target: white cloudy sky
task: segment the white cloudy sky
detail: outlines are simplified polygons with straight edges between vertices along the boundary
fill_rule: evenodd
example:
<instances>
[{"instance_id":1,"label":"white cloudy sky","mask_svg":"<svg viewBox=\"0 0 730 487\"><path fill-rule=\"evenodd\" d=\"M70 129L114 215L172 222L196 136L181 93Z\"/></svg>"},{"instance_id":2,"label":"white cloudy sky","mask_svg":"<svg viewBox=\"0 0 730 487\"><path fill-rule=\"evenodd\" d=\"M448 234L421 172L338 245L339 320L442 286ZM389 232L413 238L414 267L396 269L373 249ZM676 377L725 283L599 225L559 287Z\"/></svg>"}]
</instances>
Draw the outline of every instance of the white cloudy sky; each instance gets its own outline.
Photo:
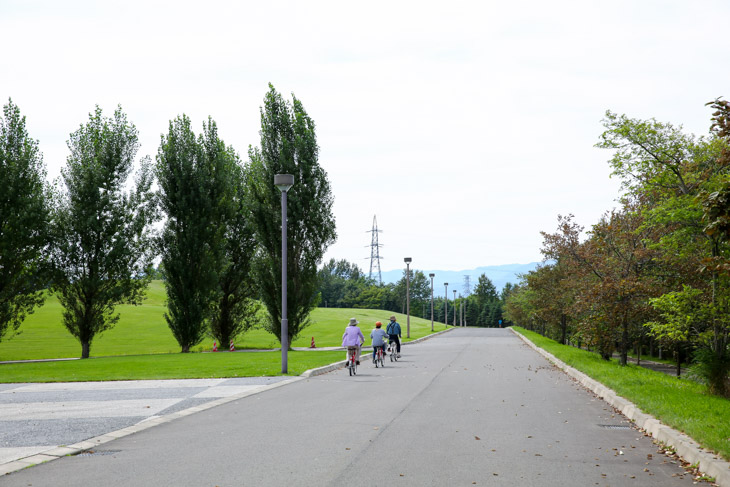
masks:
<instances>
[{"instance_id":1,"label":"white cloudy sky","mask_svg":"<svg viewBox=\"0 0 730 487\"><path fill-rule=\"evenodd\" d=\"M322 163L333 185L339 238L326 257L345 258L369 269L370 228L375 214L382 229L382 270L402 267L406 255L417 269L466 269L479 266L540 261L541 230L553 231L558 214L574 213L578 221L588 226L614 205L619 183L609 178L608 153L593 147L602 129L600 121L606 109L636 117L674 122L697 134L708 133L710 110L703 104L719 96L730 97L730 43L726 25L730 7L728 0L496 1L401 2L285 1L177 1L129 0L124 2L0 0L0 98L12 98L27 118L28 130L40 143L50 176L58 176L67 154L65 142L98 103L108 114L119 103L138 127L143 145L139 155L154 154L170 119L185 112L199 128L208 114L217 120L222 137L245 157L248 145L258 145L259 109L269 81L282 93L299 97L316 123Z\"/></svg>"}]
</instances>

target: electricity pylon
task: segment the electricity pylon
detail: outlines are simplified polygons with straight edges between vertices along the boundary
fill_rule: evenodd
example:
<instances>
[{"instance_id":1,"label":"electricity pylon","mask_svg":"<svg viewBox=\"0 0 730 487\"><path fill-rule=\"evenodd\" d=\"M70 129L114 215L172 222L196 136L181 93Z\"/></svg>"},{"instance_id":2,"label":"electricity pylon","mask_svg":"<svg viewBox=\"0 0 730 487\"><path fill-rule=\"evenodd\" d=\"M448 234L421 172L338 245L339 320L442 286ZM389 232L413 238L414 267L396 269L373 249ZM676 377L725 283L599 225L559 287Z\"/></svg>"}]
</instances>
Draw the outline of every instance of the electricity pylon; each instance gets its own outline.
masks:
<instances>
[{"instance_id":1,"label":"electricity pylon","mask_svg":"<svg viewBox=\"0 0 730 487\"><path fill-rule=\"evenodd\" d=\"M377 281L380 286L382 284L382 280L380 262L381 257L380 256L379 250L383 245L378 243L378 234L383 232L377 228L377 222L376 217L374 214L372 230L366 232L372 233L370 247L371 249L369 278L373 278L374 269L376 269L377 275Z\"/></svg>"}]
</instances>

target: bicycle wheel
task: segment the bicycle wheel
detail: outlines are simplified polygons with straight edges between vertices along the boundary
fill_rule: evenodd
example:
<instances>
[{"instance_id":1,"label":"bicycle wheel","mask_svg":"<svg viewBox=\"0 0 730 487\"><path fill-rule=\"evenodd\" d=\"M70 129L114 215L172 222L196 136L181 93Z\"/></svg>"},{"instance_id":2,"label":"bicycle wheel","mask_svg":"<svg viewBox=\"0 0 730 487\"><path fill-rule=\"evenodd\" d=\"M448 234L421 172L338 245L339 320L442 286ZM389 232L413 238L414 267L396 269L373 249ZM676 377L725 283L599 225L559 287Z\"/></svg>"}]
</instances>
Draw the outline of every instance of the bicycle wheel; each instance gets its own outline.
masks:
<instances>
[{"instance_id":1,"label":"bicycle wheel","mask_svg":"<svg viewBox=\"0 0 730 487\"><path fill-rule=\"evenodd\" d=\"M382 367L384 367L384 358L382 354L382 351L379 355L379 361Z\"/></svg>"},{"instance_id":2,"label":"bicycle wheel","mask_svg":"<svg viewBox=\"0 0 730 487\"><path fill-rule=\"evenodd\" d=\"M348 364L349 375L352 376L353 374L353 369L352 364Z\"/></svg>"}]
</instances>

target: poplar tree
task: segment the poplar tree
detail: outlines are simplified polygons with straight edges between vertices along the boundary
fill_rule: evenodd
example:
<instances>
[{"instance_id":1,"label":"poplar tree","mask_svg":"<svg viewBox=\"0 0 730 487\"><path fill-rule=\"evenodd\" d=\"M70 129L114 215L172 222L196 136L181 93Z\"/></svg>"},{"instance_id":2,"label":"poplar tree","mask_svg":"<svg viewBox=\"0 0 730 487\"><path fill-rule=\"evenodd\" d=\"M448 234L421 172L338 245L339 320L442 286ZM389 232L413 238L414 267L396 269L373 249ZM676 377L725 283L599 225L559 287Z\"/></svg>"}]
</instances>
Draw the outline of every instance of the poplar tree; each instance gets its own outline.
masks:
<instances>
[{"instance_id":1,"label":"poplar tree","mask_svg":"<svg viewBox=\"0 0 730 487\"><path fill-rule=\"evenodd\" d=\"M260 148L250 148L250 171L247 183L250 199L251 216L257 240L258 250L253 269L261 299L268 313L265 327L281 341L281 194L274 184L274 174L294 174L294 185L288 192L288 226L287 251L289 344L309 323L309 314L317 304L317 266L321 261L326 249L336 238L335 220L332 211L333 198L326 172L319 164L319 148L316 140L315 123L309 116L300 100L292 95L292 102L285 101L270 83L261 112Z\"/></svg>"},{"instance_id":2,"label":"poplar tree","mask_svg":"<svg viewBox=\"0 0 730 487\"><path fill-rule=\"evenodd\" d=\"M130 123L119 106L111 118L103 116L101 108L97 106L87 123L71 134L67 144L71 153L62 174L65 186L55 218L54 230L55 236L54 263L59 272L54 286L63 307L63 324L82 345L82 358L89 358L91 343L97 335L113 327L120 320L114 309L117 304L141 304L150 278L153 256L151 252L152 237L150 226L156 216L151 185L150 160L144 158L130 190L126 190L139 146L137 129Z\"/></svg>"},{"instance_id":3,"label":"poplar tree","mask_svg":"<svg viewBox=\"0 0 730 487\"><path fill-rule=\"evenodd\" d=\"M184 353L202 341L208 331L212 318L219 326L213 328L220 339L237 330L229 320L240 320L243 303L237 299L246 295L246 284L240 276L245 273L251 251L248 242L233 242L227 246L227 237L238 238L247 233L245 220L241 212L243 197L237 188L241 186L238 158L232 147L227 147L219 138L215 122L209 118L200 136L195 136L188 117L184 115L170 122L167 136L163 136L157 157L156 173L160 188L159 200L167 219L158 245L162 255L161 270L168 295L166 321Z\"/></svg>"},{"instance_id":4,"label":"poplar tree","mask_svg":"<svg viewBox=\"0 0 730 487\"><path fill-rule=\"evenodd\" d=\"M3 116L0 120L0 183L2 187L0 194L0 342L5 334L17 331L25 316L43 303L43 290L47 285L47 248L49 240L48 228L50 212L48 190L45 184L45 168L37 141L28 136L24 117L17 106L10 99L3 109Z\"/></svg>"}]
</instances>

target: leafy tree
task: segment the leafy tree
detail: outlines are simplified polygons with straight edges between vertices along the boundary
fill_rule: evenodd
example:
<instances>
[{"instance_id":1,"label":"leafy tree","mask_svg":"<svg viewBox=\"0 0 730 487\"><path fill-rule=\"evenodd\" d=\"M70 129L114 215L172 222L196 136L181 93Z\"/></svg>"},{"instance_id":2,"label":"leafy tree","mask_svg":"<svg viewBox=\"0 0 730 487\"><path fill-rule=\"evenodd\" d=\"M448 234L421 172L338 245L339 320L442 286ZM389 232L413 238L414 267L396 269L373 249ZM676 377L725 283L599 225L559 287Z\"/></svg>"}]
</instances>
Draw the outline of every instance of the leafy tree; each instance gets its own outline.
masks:
<instances>
[{"instance_id":1,"label":"leafy tree","mask_svg":"<svg viewBox=\"0 0 730 487\"><path fill-rule=\"evenodd\" d=\"M253 270L259 286L260 297L269 315L264 327L282 341L281 332L281 194L273 183L275 174L293 174L295 178L294 186L288 191L287 273L288 277L288 344L309 324L309 314L317 303L317 267L326 249L336 238L335 220L332 211L333 197L325 170L318 163L319 149L316 139L314 122L306 112L300 100L293 96L293 102L286 102L270 83L261 112L260 148L249 149L250 173L247 182L253 226L259 247Z\"/></svg>"},{"instance_id":2,"label":"leafy tree","mask_svg":"<svg viewBox=\"0 0 730 487\"><path fill-rule=\"evenodd\" d=\"M236 163L223 168L231 170L232 199L224 200L220 204L230 203L232 207L225 221L225 229L222 267L219 272L219 290L218 299L214 304L210 321L210 334L224 346L240 334L254 327L257 323L257 315L261 307L259 301L255 299L255 293L250 276L250 270L256 243L253 234L248 216L244 181L245 175L231 149L226 150L219 140L218 149Z\"/></svg>"},{"instance_id":3,"label":"leafy tree","mask_svg":"<svg viewBox=\"0 0 730 487\"><path fill-rule=\"evenodd\" d=\"M682 291L669 292L650 300L650 304L658 311L659 317L656 321L650 321L644 324L651 330L651 334L663 343L673 345L678 348L687 343L695 332L693 328L696 324L705 322L708 316L708 307L701 302L702 291L685 285ZM677 375L679 376L681 363L677 354Z\"/></svg>"},{"instance_id":4,"label":"leafy tree","mask_svg":"<svg viewBox=\"0 0 730 487\"><path fill-rule=\"evenodd\" d=\"M210 320L215 319L213 334L228 338L237 331L236 325L247 312L245 301L247 285L244 278L248 265L248 258L242 258L242 254L251 255L251 243L242 209L243 198L236 188L242 179L235 152L218 138L217 126L211 118L203 126L203 133L196 138L187 116L183 115L170 122L168 134L162 138L157 157L156 173L160 188L159 200L167 218L163 231L158 243L162 257L161 268L168 296L166 320L183 353L188 352L204 338Z\"/></svg>"},{"instance_id":5,"label":"leafy tree","mask_svg":"<svg viewBox=\"0 0 730 487\"><path fill-rule=\"evenodd\" d=\"M343 259L338 261L334 259L330 259L330 261L324 264L318 272L319 291L321 296L321 302L327 307L351 307L343 304L348 283L362 281L364 286L364 275L358 266Z\"/></svg>"},{"instance_id":6,"label":"leafy tree","mask_svg":"<svg viewBox=\"0 0 730 487\"><path fill-rule=\"evenodd\" d=\"M143 159L131 190L125 192L139 146L137 131L119 106L112 117L104 117L98 105L86 124L70 135L68 146L71 153L62 173L65 189L55 216L55 246L53 258L59 273L54 287L64 308L63 324L82 345L82 358L88 358L93 339L99 334L115 325L119 318L113 308L118 304L141 304L152 267L150 223L157 217L151 189L152 180L149 159Z\"/></svg>"},{"instance_id":7,"label":"leafy tree","mask_svg":"<svg viewBox=\"0 0 730 487\"><path fill-rule=\"evenodd\" d=\"M680 128L654 121L640 121L623 117L609 116L605 122L607 129L599 146L609 148L615 151L611 164L629 192L646 203L647 209L643 211L645 225L655 228L651 246L661 252L662 278L671 291L679 291L685 284L703 292L696 297L715 313L708 321L695 323L690 340L700 350L709 349L711 353L700 353L696 359L711 359L714 364L726 370L730 361L727 350L727 328L723 323L727 311L725 306L730 290L722 268L722 262L730 253L730 243L722 236L722 204L716 205L722 197L722 188L730 175L730 161L727 156L729 135L727 119L728 107L726 102L716 100L710 103L715 109L710 138L698 138L683 133ZM710 390L720 390L725 381L721 384L710 385Z\"/></svg>"},{"instance_id":8,"label":"leafy tree","mask_svg":"<svg viewBox=\"0 0 730 487\"><path fill-rule=\"evenodd\" d=\"M3 189L0 198L0 342L6 333L17 330L25 316L43 303L43 290L47 285L47 249L50 237L49 233L50 197L44 183L45 169L37 141L29 137L25 124L25 117L21 116L19 108L10 100L3 108L3 116L0 120L0 179Z\"/></svg>"},{"instance_id":9,"label":"leafy tree","mask_svg":"<svg viewBox=\"0 0 730 487\"><path fill-rule=\"evenodd\" d=\"M483 273L478 278L477 284L473 291L473 295L476 296L479 305L482 306L487 303L498 299L498 296L496 288L490 279Z\"/></svg>"}]
</instances>

